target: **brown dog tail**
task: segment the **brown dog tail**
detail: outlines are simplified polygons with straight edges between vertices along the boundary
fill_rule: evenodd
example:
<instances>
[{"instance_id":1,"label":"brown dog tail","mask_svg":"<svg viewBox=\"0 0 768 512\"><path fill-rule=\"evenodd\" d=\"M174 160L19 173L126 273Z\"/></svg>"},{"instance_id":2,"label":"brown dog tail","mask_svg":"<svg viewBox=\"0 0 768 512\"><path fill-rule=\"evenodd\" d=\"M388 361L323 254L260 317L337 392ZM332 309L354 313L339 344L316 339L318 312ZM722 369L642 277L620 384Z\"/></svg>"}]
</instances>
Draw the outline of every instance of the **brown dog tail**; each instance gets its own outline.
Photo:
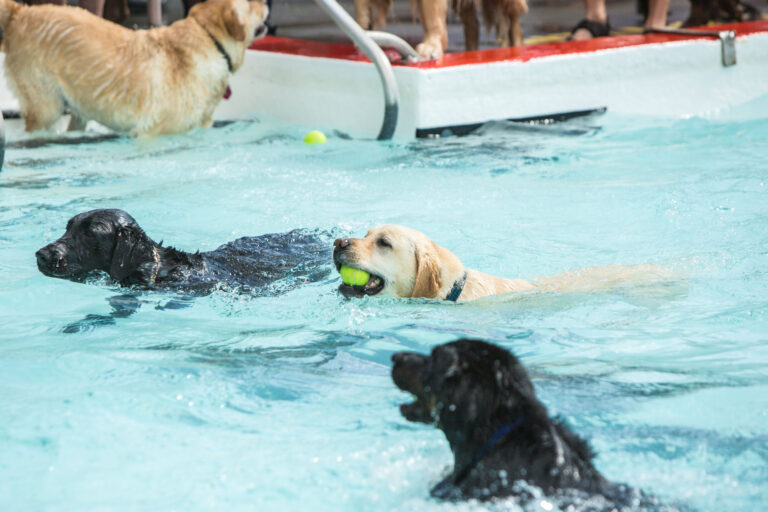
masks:
<instances>
[{"instance_id":1,"label":"brown dog tail","mask_svg":"<svg viewBox=\"0 0 768 512\"><path fill-rule=\"evenodd\" d=\"M0 0L0 28L5 29L9 23L11 19L15 16L18 11L24 7L23 4L18 3L12 0Z\"/></svg>"}]
</instances>

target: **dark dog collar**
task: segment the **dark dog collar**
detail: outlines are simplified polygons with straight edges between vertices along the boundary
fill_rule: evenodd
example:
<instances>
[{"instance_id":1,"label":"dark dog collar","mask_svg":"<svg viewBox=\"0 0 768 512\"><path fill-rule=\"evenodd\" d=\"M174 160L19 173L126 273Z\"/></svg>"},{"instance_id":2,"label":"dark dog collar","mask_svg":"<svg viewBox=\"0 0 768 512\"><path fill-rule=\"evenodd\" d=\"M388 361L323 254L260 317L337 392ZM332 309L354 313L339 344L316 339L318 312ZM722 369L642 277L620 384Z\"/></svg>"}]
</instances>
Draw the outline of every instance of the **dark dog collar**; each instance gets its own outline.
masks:
<instances>
[{"instance_id":1,"label":"dark dog collar","mask_svg":"<svg viewBox=\"0 0 768 512\"><path fill-rule=\"evenodd\" d=\"M220 54L223 56L226 61L228 68L229 72L233 74L233 69L231 60L229 56L223 47L220 43L211 33L205 26L201 25L202 27L209 36L215 45Z\"/></svg>"},{"instance_id":2,"label":"dark dog collar","mask_svg":"<svg viewBox=\"0 0 768 512\"><path fill-rule=\"evenodd\" d=\"M485 456L490 450L498 444L508 435L524 424L527 419L526 416L521 416L516 420L503 426L496 430L489 440L475 455L469 465L464 468L457 476L454 480L454 484L457 484L464 479Z\"/></svg>"},{"instance_id":3,"label":"dark dog collar","mask_svg":"<svg viewBox=\"0 0 768 512\"><path fill-rule=\"evenodd\" d=\"M450 292L446 297L445 300L449 301L456 302L463 290L464 286L466 282L467 274L465 270L462 278L454 283L453 287Z\"/></svg>"}]
</instances>

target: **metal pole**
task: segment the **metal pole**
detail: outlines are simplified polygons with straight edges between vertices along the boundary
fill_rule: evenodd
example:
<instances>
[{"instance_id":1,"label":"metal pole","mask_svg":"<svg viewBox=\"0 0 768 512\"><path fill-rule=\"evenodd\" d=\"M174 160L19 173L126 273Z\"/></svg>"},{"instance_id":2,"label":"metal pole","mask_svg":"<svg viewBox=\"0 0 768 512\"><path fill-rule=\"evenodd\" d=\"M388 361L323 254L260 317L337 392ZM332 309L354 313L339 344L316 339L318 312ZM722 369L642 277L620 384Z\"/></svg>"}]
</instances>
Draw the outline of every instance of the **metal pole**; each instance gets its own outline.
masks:
<instances>
[{"instance_id":1,"label":"metal pole","mask_svg":"<svg viewBox=\"0 0 768 512\"><path fill-rule=\"evenodd\" d=\"M397 124L398 113L399 95L396 81L389 61L384 53L346 11L334 0L316 0L317 4L330 16L339 27L373 63L379 72L383 88L385 103L384 118L377 140L388 140L392 138Z\"/></svg>"},{"instance_id":2,"label":"metal pole","mask_svg":"<svg viewBox=\"0 0 768 512\"><path fill-rule=\"evenodd\" d=\"M370 31L364 31L378 46L391 48L398 52L402 58L408 62L417 62L423 59L405 40L393 34L385 32L368 30Z\"/></svg>"},{"instance_id":3,"label":"metal pole","mask_svg":"<svg viewBox=\"0 0 768 512\"><path fill-rule=\"evenodd\" d=\"M0 170L2 170L3 165L4 161L6 140L5 137L5 132L4 117L1 111L0 113Z\"/></svg>"}]
</instances>

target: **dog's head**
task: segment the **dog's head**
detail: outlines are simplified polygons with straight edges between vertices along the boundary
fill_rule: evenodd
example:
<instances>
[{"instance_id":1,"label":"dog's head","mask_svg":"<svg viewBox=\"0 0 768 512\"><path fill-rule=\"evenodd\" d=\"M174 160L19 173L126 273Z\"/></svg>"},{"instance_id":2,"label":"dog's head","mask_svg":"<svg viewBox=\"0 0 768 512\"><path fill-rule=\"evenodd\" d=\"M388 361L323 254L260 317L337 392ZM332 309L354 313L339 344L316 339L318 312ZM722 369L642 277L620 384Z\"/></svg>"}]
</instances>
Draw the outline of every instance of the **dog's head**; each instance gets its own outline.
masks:
<instances>
[{"instance_id":1,"label":"dog's head","mask_svg":"<svg viewBox=\"0 0 768 512\"><path fill-rule=\"evenodd\" d=\"M594 456L588 444L569 429L561 420L549 418L546 408L537 398L531 381L525 369L516 357L501 347L479 340L460 339L434 348L429 356L408 352L393 354L392 379L399 388L415 396L415 402L400 405L401 414L410 421L434 424L444 432L454 454L454 475L431 490L433 496L449 499L469 497L483 499L493 496L504 496L515 492L514 487L508 487L499 470L503 469L510 477L509 482L524 479L548 492L567 487L602 493L606 482L591 462Z\"/></svg>"},{"instance_id":2,"label":"dog's head","mask_svg":"<svg viewBox=\"0 0 768 512\"><path fill-rule=\"evenodd\" d=\"M464 437L480 426L495 425L506 422L511 418L531 418L546 414L544 407L536 398L533 386L525 369L515 356L506 350L490 343L477 340L463 339L435 347L429 356L408 352L401 352L393 355L392 379L400 389L415 395L415 402L401 405L400 409L403 416L410 421L436 424L450 440Z\"/></svg>"},{"instance_id":3,"label":"dog's head","mask_svg":"<svg viewBox=\"0 0 768 512\"><path fill-rule=\"evenodd\" d=\"M259 1L235 0L207 0L196 4L190 9L189 16L195 20L202 26L221 44L228 48L234 45L238 50L237 54L229 55L233 60L232 64L235 69L242 63L242 52L256 39L266 34L265 21L269 11L265 2Z\"/></svg>"},{"instance_id":4,"label":"dog's head","mask_svg":"<svg viewBox=\"0 0 768 512\"><path fill-rule=\"evenodd\" d=\"M445 283L452 287L453 282L461 276L463 269L460 261L449 251L438 246L422 233L406 227L393 225L387 225L372 228L363 239L350 238L337 239L334 243L334 262L338 270L343 265L364 270L372 276L364 287L354 287L342 284L339 290L346 295L375 295L380 294L401 297L409 297L438 298L439 292Z\"/></svg>"},{"instance_id":5,"label":"dog's head","mask_svg":"<svg viewBox=\"0 0 768 512\"><path fill-rule=\"evenodd\" d=\"M153 243L130 215L120 209L96 209L76 215L68 221L65 233L62 237L37 251L36 256L39 270L47 276L80 281L99 272L105 272L118 281L123 281L132 274L143 271L143 267L157 265L152 256Z\"/></svg>"}]
</instances>

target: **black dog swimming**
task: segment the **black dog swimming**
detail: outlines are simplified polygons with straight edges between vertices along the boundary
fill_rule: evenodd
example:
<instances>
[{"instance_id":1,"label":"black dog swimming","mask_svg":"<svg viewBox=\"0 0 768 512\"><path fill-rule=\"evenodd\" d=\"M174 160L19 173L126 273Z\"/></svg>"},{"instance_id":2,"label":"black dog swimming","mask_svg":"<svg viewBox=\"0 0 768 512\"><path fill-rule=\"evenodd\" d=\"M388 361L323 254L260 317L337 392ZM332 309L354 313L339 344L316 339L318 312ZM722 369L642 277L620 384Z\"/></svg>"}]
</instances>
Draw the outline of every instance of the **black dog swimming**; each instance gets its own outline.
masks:
<instances>
[{"instance_id":1,"label":"black dog swimming","mask_svg":"<svg viewBox=\"0 0 768 512\"><path fill-rule=\"evenodd\" d=\"M209 252L187 253L155 242L147 235L130 215L120 209L98 209L79 214L70 219L62 237L37 251L36 255L39 271L48 276L82 282L90 277L105 273L122 286L131 286L149 289L170 289L197 294L208 294L217 286L228 285L253 294L276 294L304 283L318 281L330 274L330 239L308 230L295 230L285 233L240 238ZM276 289L264 287L285 279L281 286Z\"/></svg>"},{"instance_id":2,"label":"black dog swimming","mask_svg":"<svg viewBox=\"0 0 768 512\"><path fill-rule=\"evenodd\" d=\"M603 477L593 464L593 454L587 443L570 430L563 422L550 418L544 405L538 400L527 372L515 356L500 347L478 340L461 339L434 348L430 356L407 352L393 354L392 377L395 385L417 397L414 403L400 405L401 413L407 420L435 425L445 434L454 456L453 472L431 490L433 497L450 500L469 499L487 500L491 498L513 496L524 502L533 498L529 485L540 488L546 496L556 501L562 510L617 510L680 510L659 505L655 498L624 485L612 483Z\"/></svg>"}]
</instances>

